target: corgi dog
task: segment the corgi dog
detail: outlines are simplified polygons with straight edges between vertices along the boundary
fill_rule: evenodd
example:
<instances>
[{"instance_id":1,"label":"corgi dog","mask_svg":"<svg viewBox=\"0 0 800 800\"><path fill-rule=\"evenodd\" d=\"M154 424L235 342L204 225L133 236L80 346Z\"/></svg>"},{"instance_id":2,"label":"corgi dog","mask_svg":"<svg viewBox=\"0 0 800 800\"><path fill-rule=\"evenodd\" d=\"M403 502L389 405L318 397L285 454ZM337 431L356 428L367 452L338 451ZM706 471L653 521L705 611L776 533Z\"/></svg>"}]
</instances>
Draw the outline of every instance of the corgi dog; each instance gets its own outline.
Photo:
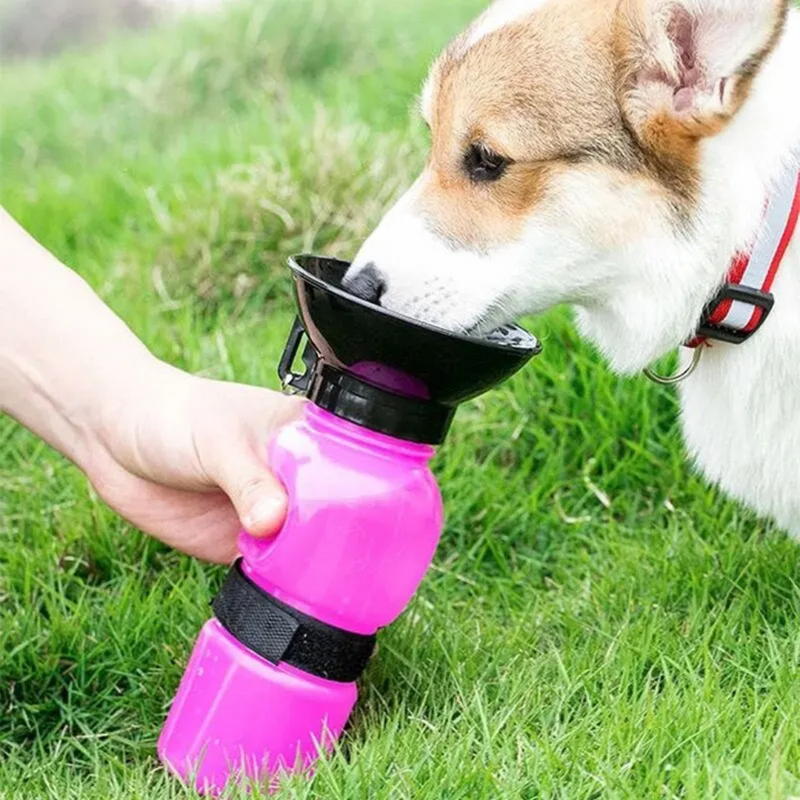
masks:
<instances>
[{"instance_id":1,"label":"corgi dog","mask_svg":"<svg viewBox=\"0 0 800 800\"><path fill-rule=\"evenodd\" d=\"M621 374L638 372L677 347L688 344L684 363L700 361L680 387L682 427L689 451L705 475L732 495L800 537L800 180L800 12L786 0L499 0L449 45L433 65L421 95L421 111L431 131L431 148L424 171L368 238L347 273L346 287L388 309L456 331L481 331L564 302L574 307L579 329Z\"/></svg>"}]
</instances>

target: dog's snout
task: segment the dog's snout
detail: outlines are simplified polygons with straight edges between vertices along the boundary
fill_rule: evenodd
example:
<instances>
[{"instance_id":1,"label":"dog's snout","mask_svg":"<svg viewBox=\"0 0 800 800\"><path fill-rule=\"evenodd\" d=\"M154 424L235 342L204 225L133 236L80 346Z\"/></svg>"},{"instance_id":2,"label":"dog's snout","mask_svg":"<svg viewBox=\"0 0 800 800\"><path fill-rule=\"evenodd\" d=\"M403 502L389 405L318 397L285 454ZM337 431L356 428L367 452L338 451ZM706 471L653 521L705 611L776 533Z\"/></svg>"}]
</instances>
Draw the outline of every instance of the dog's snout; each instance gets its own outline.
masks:
<instances>
[{"instance_id":1,"label":"dog's snout","mask_svg":"<svg viewBox=\"0 0 800 800\"><path fill-rule=\"evenodd\" d=\"M353 275L345 278L343 285L348 292L361 299L371 303L378 304L386 290L386 282L374 264L370 262Z\"/></svg>"}]
</instances>

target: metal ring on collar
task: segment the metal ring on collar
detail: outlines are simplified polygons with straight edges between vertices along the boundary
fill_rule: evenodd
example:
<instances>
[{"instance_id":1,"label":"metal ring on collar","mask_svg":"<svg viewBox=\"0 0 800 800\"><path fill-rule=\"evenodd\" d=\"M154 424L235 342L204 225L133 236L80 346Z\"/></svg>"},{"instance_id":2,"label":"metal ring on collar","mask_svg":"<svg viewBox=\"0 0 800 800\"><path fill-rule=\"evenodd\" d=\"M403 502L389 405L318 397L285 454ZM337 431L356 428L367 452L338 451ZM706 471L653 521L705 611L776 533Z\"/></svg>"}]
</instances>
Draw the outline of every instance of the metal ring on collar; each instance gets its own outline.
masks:
<instances>
[{"instance_id":1,"label":"metal ring on collar","mask_svg":"<svg viewBox=\"0 0 800 800\"><path fill-rule=\"evenodd\" d=\"M645 376L656 384L664 386L672 386L680 384L691 376L697 368L700 362L704 348L706 347L702 346L695 347L692 360L685 370L676 375L668 377L656 374L652 369L648 368L644 370Z\"/></svg>"}]
</instances>

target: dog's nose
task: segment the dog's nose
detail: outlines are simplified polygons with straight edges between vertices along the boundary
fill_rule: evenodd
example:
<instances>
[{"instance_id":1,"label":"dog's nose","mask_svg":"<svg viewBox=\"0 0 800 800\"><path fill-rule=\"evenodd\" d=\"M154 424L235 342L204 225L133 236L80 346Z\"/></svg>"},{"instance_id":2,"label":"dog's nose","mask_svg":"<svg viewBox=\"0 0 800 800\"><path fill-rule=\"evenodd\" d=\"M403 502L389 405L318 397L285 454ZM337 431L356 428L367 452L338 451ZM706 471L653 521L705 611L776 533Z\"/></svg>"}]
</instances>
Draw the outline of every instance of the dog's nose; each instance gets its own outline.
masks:
<instances>
[{"instance_id":1,"label":"dog's nose","mask_svg":"<svg viewBox=\"0 0 800 800\"><path fill-rule=\"evenodd\" d=\"M361 299L374 304L379 304L386 290L386 285L385 281L374 264L370 262L363 268L353 275L345 278L342 286L351 294Z\"/></svg>"}]
</instances>

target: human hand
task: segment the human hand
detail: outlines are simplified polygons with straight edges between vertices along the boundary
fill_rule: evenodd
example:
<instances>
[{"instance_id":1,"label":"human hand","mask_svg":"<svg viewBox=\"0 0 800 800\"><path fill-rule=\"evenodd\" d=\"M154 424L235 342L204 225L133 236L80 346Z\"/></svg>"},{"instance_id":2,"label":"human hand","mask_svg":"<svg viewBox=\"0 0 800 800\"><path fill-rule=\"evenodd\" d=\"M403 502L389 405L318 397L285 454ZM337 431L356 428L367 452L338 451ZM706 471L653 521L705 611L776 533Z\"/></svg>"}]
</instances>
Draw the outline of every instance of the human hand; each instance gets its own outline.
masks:
<instances>
[{"instance_id":1,"label":"human hand","mask_svg":"<svg viewBox=\"0 0 800 800\"><path fill-rule=\"evenodd\" d=\"M142 530L192 556L227 564L236 556L236 537L242 528L257 536L275 534L286 514L286 495L267 465L267 443L278 428L301 414L302 401L266 389L199 378L154 361L137 380L139 391L106 403L96 423L83 467L99 496L114 510Z\"/></svg>"},{"instance_id":2,"label":"human hand","mask_svg":"<svg viewBox=\"0 0 800 800\"><path fill-rule=\"evenodd\" d=\"M298 416L303 402L265 389L199 378L159 362L78 275L35 242L13 219L0 209L0 412L8 413L77 464L88 476L100 496L119 513L146 532L189 554L213 561L228 562L234 557L236 536L241 526L258 536L274 533L282 523L287 500L266 462L266 446L276 428Z\"/></svg>"}]
</instances>

